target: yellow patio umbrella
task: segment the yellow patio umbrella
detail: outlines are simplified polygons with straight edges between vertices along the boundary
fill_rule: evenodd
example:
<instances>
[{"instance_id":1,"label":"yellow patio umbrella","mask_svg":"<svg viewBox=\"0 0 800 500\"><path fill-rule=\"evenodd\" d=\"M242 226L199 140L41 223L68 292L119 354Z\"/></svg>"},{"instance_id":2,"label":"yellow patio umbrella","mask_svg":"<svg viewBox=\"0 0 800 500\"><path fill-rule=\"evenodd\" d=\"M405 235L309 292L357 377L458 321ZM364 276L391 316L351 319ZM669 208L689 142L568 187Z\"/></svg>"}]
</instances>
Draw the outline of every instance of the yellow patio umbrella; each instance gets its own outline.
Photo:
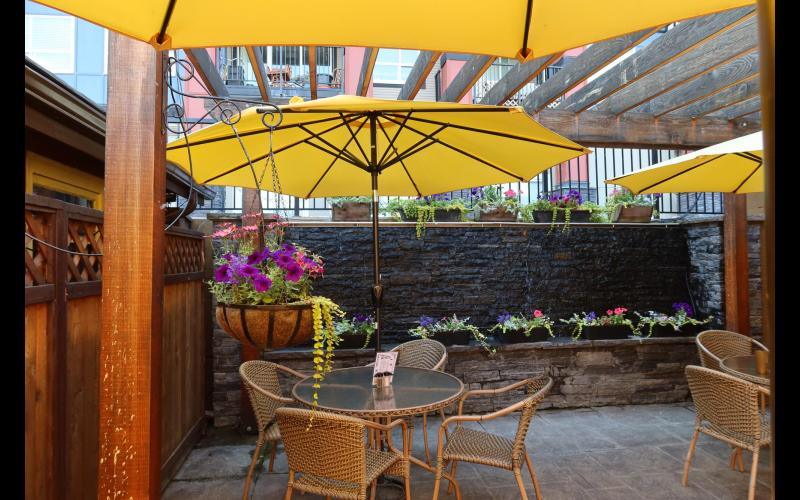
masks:
<instances>
[{"instance_id":1,"label":"yellow patio umbrella","mask_svg":"<svg viewBox=\"0 0 800 500\"><path fill-rule=\"evenodd\" d=\"M421 49L515 57L524 61L647 28L755 3L751 0L672 0L668 2L632 0L501 0L490 3L455 0L408 0L385 7L383 3L372 0L350 0L346 2L314 2L303 15L275 15L287 11L287 3L274 0L244 0L222 3L217 0L147 0L125 1L91 0L39 0L44 4L163 49L257 45L331 45Z\"/></svg>"},{"instance_id":2,"label":"yellow patio umbrella","mask_svg":"<svg viewBox=\"0 0 800 500\"><path fill-rule=\"evenodd\" d=\"M251 107L242 112L240 118L233 126L221 122L167 144L167 160L190 172L199 183L240 186L259 189L280 184L280 192L304 198L353 195L371 195L373 202L373 256L374 278L373 295L378 323L377 346L380 350L380 304L382 293L378 256L378 196L383 195L422 196L465 188L515 181L524 182L548 168L591 151L539 125L522 108L448 103L386 100L344 95L280 106L284 118L271 134L262 121L268 108ZM274 157L275 178L270 155L270 143Z\"/></svg>"},{"instance_id":3,"label":"yellow patio umbrella","mask_svg":"<svg viewBox=\"0 0 800 500\"><path fill-rule=\"evenodd\" d=\"M684 155L664 161L634 173L607 180L606 183L622 185L635 194L642 194L672 192L721 192L742 193L763 192L764 188L762 132L756 132Z\"/></svg>"}]
</instances>

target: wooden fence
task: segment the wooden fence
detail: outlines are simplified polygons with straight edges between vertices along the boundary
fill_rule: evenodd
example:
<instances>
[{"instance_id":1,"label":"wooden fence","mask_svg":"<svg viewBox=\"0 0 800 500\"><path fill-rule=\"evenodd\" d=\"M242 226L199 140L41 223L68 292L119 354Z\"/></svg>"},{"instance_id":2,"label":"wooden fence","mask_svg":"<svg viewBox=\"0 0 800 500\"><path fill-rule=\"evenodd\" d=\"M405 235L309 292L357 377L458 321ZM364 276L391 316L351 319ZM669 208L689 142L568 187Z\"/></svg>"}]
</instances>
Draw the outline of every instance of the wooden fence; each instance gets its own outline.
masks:
<instances>
[{"instance_id":1,"label":"wooden fence","mask_svg":"<svg viewBox=\"0 0 800 500\"><path fill-rule=\"evenodd\" d=\"M26 499L56 498L97 499L99 366L102 257L70 254L54 250L26 236L25 267L26 304L25 313L25 389ZM206 351L210 346L210 302L204 283L204 244L202 233L177 228L169 230L166 238L162 354L162 484L166 484L200 435L205 424L206 396ZM33 195L26 195L25 224L27 233L56 246L84 253L103 253L103 212Z\"/></svg>"}]
</instances>

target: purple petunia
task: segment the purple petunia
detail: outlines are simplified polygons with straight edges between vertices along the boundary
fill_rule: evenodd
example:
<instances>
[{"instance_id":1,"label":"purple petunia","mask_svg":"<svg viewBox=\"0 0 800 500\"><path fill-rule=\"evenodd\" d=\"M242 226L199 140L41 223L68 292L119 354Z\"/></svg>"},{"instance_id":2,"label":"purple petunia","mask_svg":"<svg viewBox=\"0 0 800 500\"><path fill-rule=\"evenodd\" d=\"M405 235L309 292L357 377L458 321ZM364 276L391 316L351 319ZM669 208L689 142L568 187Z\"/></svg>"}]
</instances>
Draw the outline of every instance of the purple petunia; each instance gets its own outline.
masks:
<instances>
[{"instance_id":1,"label":"purple petunia","mask_svg":"<svg viewBox=\"0 0 800 500\"><path fill-rule=\"evenodd\" d=\"M231 283L235 282L233 275L233 271L229 265L225 264L216 269L214 276L216 281L222 283Z\"/></svg>"},{"instance_id":2,"label":"purple petunia","mask_svg":"<svg viewBox=\"0 0 800 500\"><path fill-rule=\"evenodd\" d=\"M227 253L225 254L221 257L229 262L231 262L232 258L232 254L231 253Z\"/></svg>"},{"instance_id":3,"label":"purple petunia","mask_svg":"<svg viewBox=\"0 0 800 500\"><path fill-rule=\"evenodd\" d=\"M421 327L427 327L433 324L435 321L432 317L426 316L421 316L419 320L419 323Z\"/></svg>"},{"instance_id":4,"label":"purple petunia","mask_svg":"<svg viewBox=\"0 0 800 500\"><path fill-rule=\"evenodd\" d=\"M254 287L257 292L263 293L269 290L272 284L272 282L270 278L262 274L258 274L254 279L253 284Z\"/></svg>"},{"instance_id":5,"label":"purple petunia","mask_svg":"<svg viewBox=\"0 0 800 500\"><path fill-rule=\"evenodd\" d=\"M245 265L240 268L238 272L242 275L251 277L251 278L256 276L260 273L258 269L254 267L249 265Z\"/></svg>"},{"instance_id":6,"label":"purple petunia","mask_svg":"<svg viewBox=\"0 0 800 500\"><path fill-rule=\"evenodd\" d=\"M366 314L361 313L357 313L353 315L353 318L356 323L357 322L361 323L371 321L371 316Z\"/></svg>"},{"instance_id":7,"label":"purple petunia","mask_svg":"<svg viewBox=\"0 0 800 500\"><path fill-rule=\"evenodd\" d=\"M592 321L596 319L597 317L596 313L593 311L591 312L589 312L585 317L586 320L588 321Z\"/></svg>"},{"instance_id":8,"label":"purple petunia","mask_svg":"<svg viewBox=\"0 0 800 500\"><path fill-rule=\"evenodd\" d=\"M497 317L497 322L502 324L503 323L510 320L512 317L512 315L507 313L505 314L503 314Z\"/></svg>"},{"instance_id":9,"label":"purple petunia","mask_svg":"<svg viewBox=\"0 0 800 500\"><path fill-rule=\"evenodd\" d=\"M254 265L259 263L264 260L265 257L263 253L256 251L252 252L247 258L247 264L250 265Z\"/></svg>"},{"instance_id":10,"label":"purple petunia","mask_svg":"<svg viewBox=\"0 0 800 500\"><path fill-rule=\"evenodd\" d=\"M273 253L273 258L278 266L288 271L291 267L296 266L296 262L289 254L284 251Z\"/></svg>"},{"instance_id":11,"label":"purple petunia","mask_svg":"<svg viewBox=\"0 0 800 500\"><path fill-rule=\"evenodd\" d=\"M690 304L683 302L672 303L672 307L675 312L678 312L682 310L686 313L687 316L693 316L694 311Z\"/></svg>"},{"instance_id":12,"label":"purple petunia","mask_svg":"<svg viewBox=\"0 0 800 500\"><path fill-rule=\"evenodd\" d=\"M289 255L294 254L296 251L296 246L295 248L292 244L284 243L281 247L282 250Z\"/></svg>"},{"instance_id":13,"label":"purple petunia","mask_svg":"<svg viewBox=\"0 0 800 500\"><path fill-rule=\"evenodd\" d=\"M286 271L286 277L285 277L287 281L296 282L300 280L303 276L303 271L301 267L295 263L294 265L287 268Z\"/></svg>"}]
</instances>

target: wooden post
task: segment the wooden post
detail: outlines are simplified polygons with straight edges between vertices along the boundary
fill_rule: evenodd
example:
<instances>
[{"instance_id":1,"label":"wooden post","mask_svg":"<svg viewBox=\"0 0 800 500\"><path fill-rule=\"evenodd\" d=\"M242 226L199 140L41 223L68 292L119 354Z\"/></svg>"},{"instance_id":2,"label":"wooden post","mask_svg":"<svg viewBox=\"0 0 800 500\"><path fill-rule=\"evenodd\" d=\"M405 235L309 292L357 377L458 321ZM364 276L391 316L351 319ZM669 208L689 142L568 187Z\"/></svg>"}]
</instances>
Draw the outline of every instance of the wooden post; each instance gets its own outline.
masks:
<instances>
[{"instance_id":1,"label":"wooden post","mask_svg":"<svg viewBox=\"0 0 800 500\"><path fill-rule=\"evenodd\" d=\"M244 188L242 194L242 225L249 225L258 224L260 228L263 228L263 212L260 191L256 189ZM241 428L250 432L257 431L257 422L251 406L250 398L243 382L241 386L240 411ZM242 343L240 357L242 363L248 361L261 359L261 351ZM263 241L263 229L260 229L259 234L260 241ZM260 215L257 217L246 217L247 215L256 213Z\"/></svg>"},{"instance_id":2,"label":"wooden post","mask_svg":"<svg viewBox=\"0 0 800 500\"><path fill-rule=\"evenodd\" d=\"M103 279L102 284L102 329L100 346L98 499L123 498L160 498L161 410L161 337L163 297L165 170L165 133L162 129L164 53L159 53L147 44L111 32L109 46L108 107L106 122Z\"/></svg>"},{"instance_id":3,"label":"wooden post","mask_svg":"<svg viewBox=\"0 0 800 500\"><path fill-rule=\"evenodd\" d=\"M745 335L750 335L749 300L749 274L747 228L747 216L746 195L724 193L724 259L725 309L726 329Z\"/></svg>"}]
</instances>

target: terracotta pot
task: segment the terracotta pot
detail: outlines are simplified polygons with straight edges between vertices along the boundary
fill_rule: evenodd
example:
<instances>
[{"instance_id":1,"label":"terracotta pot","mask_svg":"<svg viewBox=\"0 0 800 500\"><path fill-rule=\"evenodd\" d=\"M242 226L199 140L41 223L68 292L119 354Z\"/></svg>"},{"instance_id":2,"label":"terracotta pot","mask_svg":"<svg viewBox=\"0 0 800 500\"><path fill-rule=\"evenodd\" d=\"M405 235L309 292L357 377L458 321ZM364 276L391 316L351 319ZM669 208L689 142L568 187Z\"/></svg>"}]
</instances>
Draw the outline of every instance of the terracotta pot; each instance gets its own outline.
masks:
<instances>
[{"instance_id":1,"label":"terracotta pot","mask_svg":"<svg viewBox=\"0 0 800 500\"><path fill-rule=\"evenodd\" d=\"M616 339L627 339L629 335L632 335L632 329L626 325L611 325L607 326L587 326L583 327L581 337L577 340L593 340Z\"/></svg>"},{"instance_id":2,"label":"terracotta pot","mask_svg":"<svg viewBox=\"0 0 800 500\"><path fill-rule=\"evenodd\" d=\"M633 206L627 207L617 206L613 218L612 217L613 222L632 223L649 223L651 220L654 206Z\"/></svg>"},{"instance_id":3,"label":"terracotta pot","mask_svg":"<svg viewBox=\"0 0 800 500\"><path fill-rule=\"evenodd\" d=\"M487 221L494 222L515 222L517 219L518 210L514 210L510 212L500 207L482 210L476 210L475 214L476 214L475 220L483 222Z\"/></svg>"},{"instance_id":4,"label":"terracotta pot","mask_svg":"<svg viewBox=\"0 0 800 500\"><path fill-rule=\"evenodd\" d=\"M519 343L541 342L550 341L553 339L545 328L541 327L533 329L527 337L523 330L512 331L505 333L499 332L494 335L495 339L504 344Z\"/></svg>"},{"instance_id":5,"label":"terracotta pot","mask_svg":"<svg viewBox=\"0 0 800 500\"><path fill-rule=\"evenodd\" d=\"M312 304L272 305L237 305L217 304L216 315L217 322L226 333L243 343L260 350L269 350L280 349L305 343L312 339L314 334L313 327Z\"/></svg>"},{"instance_id":6,"label":"terracotta pot","mask_svg":"<svg viewBox=\"0 0 800 500\"><path fill-rule=\"evenodd\" d=\"M589 210L576 210L574 209L570 211L570 222L589 222L590 216L591 214ZM535 210L533 213L535 222L540 223L552 223L553 219L553 215L552 210ZM556 222L559 223L565 223L565 210L561 209L557 209Z\"/></svg>"},{"instance_id":7,"label":"terracotta pot","mask_svg":"<svg viewBox=\"0 0 800 500\"><path fill-rule=\"evenodd\" d=\"M371 203L367 202L345 202L338 205L334 205L332 209L332 220L337 221L371 221Z\"/></svg>"}]
</instances>

